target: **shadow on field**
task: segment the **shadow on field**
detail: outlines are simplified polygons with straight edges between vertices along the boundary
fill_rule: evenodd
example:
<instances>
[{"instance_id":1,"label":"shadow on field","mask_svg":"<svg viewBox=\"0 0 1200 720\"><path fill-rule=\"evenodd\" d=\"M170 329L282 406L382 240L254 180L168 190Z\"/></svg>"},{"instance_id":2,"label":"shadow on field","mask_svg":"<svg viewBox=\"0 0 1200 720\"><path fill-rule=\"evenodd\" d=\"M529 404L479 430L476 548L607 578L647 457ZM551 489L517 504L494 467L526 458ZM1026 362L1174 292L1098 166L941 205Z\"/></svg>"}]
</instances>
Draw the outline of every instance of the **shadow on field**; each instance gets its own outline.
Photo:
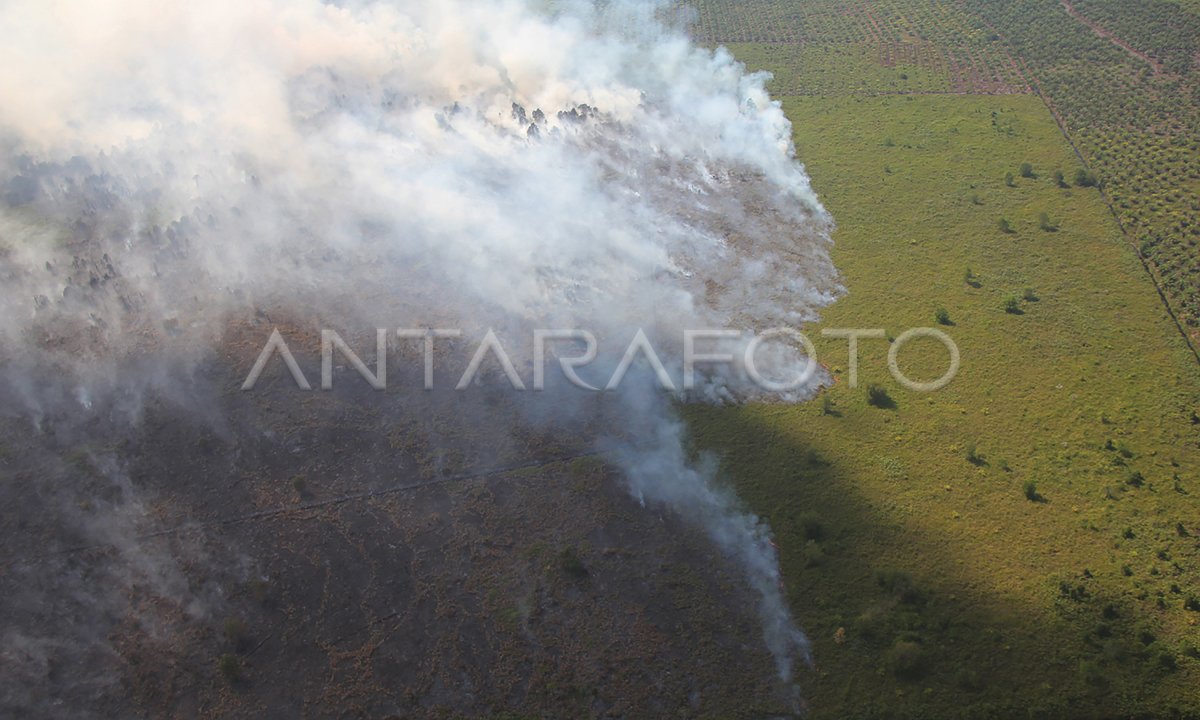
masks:
<instances>
[{"instance_id":1,"label":"shadow on field","mask_svg":"<svg viewBox=\"0 0 1200 720\"><path fill-rule=\"evenodd\" d=\"M1122 598L1105 591L1086 567L1072 577L1048 578L1036 597L999 596L980 580L990 569L972 564L955 544L905 523L906 510L888 502L872 503L859 490L857 480L837 460L838 449L808 444L803 428L789 427L786 437L761 408L684 408L700 448L718 453L724 472L750 507L769 522L776 538L794 615L813 641L815 665L799 677L814 718L1050 718L1187 717L1189 709L1177 707L1179 686L1168 689L1182 663L1198 660L1163 643ZM846 423L845 432L853 432L852 420L826 415L804 415L804 422ZM1144 709L1142 716L1114 707L1118 697L1122 706Z\"/></svg>"}]
</instances>

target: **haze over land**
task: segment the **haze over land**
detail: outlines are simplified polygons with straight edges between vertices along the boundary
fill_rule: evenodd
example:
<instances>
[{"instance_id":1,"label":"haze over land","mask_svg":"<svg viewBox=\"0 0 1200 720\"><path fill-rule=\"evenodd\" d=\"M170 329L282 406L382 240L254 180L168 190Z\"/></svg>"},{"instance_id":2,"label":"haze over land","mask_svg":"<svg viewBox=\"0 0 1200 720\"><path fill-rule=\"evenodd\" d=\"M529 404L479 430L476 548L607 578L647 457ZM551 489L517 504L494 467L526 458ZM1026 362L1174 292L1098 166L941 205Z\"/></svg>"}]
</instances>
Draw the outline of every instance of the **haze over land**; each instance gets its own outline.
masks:
<instances>
[{"instance_id":1,"label":"haze over land","mask_svg":"<svg viewBox=\"0 0 1200 720\"><path fill-rule=\"evenodd\" d=\"M321 328L334 328L375 368L374 329L383 327L393 386L420 394L418 343L394 330L425 327L460 329L462 340L446 340L464 360L491 329L530 385L534 329L585 329L600 338L600 359L584 376L599 387L643 327L679 383L684 329L757 329L808 322L840 291L827 252L830 222L792 153L789 122L763 89L764 75L750 75L726 52L699 49L647 4L565 4L549 11L515 3L214 3L173 8L129 0L88 5L13 2L0 10L4 37L0 88L24 100L0 111L4 176L3 386L18 476L31 486L12 492L25 517L8 528L13 585L5 595L13 672L6 702L16 712L43 712L66 696L73 712L109 713L138 685L146 713L187 703L142 677L145 645L129 635L147 631L195 677L212 678L218 663L197 664L191 629L223 625L231 649L218 664L226 680L243 679L251 632L232 598L279 572L278 547L257 536L241 549L221 528L323 503L361 502L431 474L472 479L507 468L567 461L597 451L648 514L668 512L706 535L752 589L763 629L755 644L774 655L777 703L793 707L792 668L808 651L785 600L769 529L715 479L715 464L696 455L665 391L640 370L599 399L553 378L546 395L522 396L491 363L484 378L462 393L436 392L381 410L379 397L362 396L389 442L370 444L365 468L327 468L325 477L288 476L270 451L313 424L335 435L345 421L330 397L324 410L265 393L300 392L271 381L250 400L230 397L272 331L281 327L296 349ZM727 401L773 397L738 373L706 368L693 397ZM216 467L196 478L156 454L209 455ZM196 447L159 446L174 424L193 421L202 440ZM465 712L493 706L500 694L490 688L479 701L450 691L435 698ZM345 441L330 438L292 449L320 463L342 453ZM226 494L248 467L268 474L248 497ZM791 377L804 358L765 351L763 365ZM288 405L281 429L253 419L279 401ZM61 669L71 653L93 658L82 678ZM438 372L457 378L462 365L441 349ZM171 619L140 619L136 604L157 604ZM820 378L777 397L806 398ZM54 595L74 598L67 609L45 609ZM417 445L433 458L414 475ZM199 544L145 548L178 536ZM359 540L390 531L385 527L354 531ZM352 373L337 373L341 388L362 381ZM19 435L32 436L32 450L14 450ZM288 612L312 613L307 597Z\"/></svg>"}]
</instances>

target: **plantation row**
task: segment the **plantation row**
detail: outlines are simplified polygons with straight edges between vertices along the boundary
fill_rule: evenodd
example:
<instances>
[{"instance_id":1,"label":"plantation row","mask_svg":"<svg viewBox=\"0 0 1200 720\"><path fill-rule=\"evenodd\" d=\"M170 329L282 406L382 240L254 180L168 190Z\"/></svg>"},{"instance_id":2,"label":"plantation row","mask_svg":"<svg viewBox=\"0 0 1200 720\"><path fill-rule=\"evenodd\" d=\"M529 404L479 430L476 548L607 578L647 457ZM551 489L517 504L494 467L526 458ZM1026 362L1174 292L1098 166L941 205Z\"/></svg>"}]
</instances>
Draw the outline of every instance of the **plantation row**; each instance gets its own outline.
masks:
<instances>
[{"instance_id":1,"label":"plantation row","mask_svg":"<svg viewBox=\"0 0 1200 720\"><path fill-rule=\"evenodd\" d=\"M1031 72L1072 139L1098 175L1124 227L1145 258L1173 308L1197 338L1200 321L1200 208L1196 199L1200 181L1200 70L1187 67L1171 49L1178 46L1187 54L1200 51L1200 18L1171 3L1159 1L1132 3L1109 0L1076 0L1071 4L1080 17L1072 17L1057 0L1016 0L1002 4L986 0L966 0L966 6L983 18L1010 43Z\"/></svg>"},{"instance_id":2,"label":"plantation row","mask_svg":"<svg viewBox=\"0 0 1200 720\"><path fill-rule=\"evenodd\" d=\"M945 77L945 84L935 91L992 94L1029 92L1029 85L1017 61L993 33L953 2L915 3L902 0L869 1L865 0L762 0L754 3L725 0L699 0L694 5L698 12L691 29L696 39L709 45L751 43L787 44L824 47L821 52L849 55L840 49L849 46L869 49L880 67L922 68ZM830 92L929 92L929 87L870 83L865 87L853 77L842 83L836 82L830 73L822 70L812 78L798 77L799 94L822 94ZM797 66L802 75L806 74L804 66Z\"/></svg>"},{"instance_id":3,"label":"plantation row","mask_svg":"<svg viewBox=\"0 0 1200 720\"><path fill-rule=\"evenodd\" d=\"M1200 17L1183 9L1177 4L1160 0L1140 0L1133 2L1118 0L1073 0L1072 4L1077 11L1159 62L1165 72L1181 75L1195 72L1200 54Z\"/></svg>"}]
</instances>

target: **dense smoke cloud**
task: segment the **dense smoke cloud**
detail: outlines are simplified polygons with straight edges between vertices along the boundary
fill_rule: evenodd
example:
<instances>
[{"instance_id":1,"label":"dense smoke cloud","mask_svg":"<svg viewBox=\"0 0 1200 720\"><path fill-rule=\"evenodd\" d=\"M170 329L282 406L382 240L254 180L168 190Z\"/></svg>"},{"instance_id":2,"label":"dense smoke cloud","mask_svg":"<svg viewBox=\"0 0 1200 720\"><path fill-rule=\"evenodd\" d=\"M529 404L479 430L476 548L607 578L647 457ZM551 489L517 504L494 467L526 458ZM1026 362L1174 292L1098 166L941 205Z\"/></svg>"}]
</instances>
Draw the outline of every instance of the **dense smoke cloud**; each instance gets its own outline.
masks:
<instances>
[{"instance_id":1,"label":"dense smoke cloud","mask_svg":"<svg viewBox=\"0 0 1200 720\"><path fill-rule=\"evenodd\" d=\"M602 339L600 366L611 368L636 329L645 327L668 366L678 369L683 328L760 328L809 322L839 291L827 253L829 221L792 153L790 123L764 90L764 75L748 74L727 52L701 49L656 19L663 9L650 4L480 2L344 2L237 0L174 4L129 0L74 2L16 0L0 7L0 130L0 353L5 397L36 425L45 417L85 414L99 401L135 417L145 391L187 396L189 369L217 346L228 321L268 307L342 328L457 327L473 338L494 327L522 372L529 366L533 328L586 328ZM668 395L631 380L613 400L623 411L622 432L599 442L641 498L700 524L739 565L759 593L766 636L784 678L806 645L789 616L767 530L713 482L712 472L691 463ZM763 396L733 374L708 376L720 398ZM582 412L578 391L548 414Z\"/></svg>"}]
</instances>

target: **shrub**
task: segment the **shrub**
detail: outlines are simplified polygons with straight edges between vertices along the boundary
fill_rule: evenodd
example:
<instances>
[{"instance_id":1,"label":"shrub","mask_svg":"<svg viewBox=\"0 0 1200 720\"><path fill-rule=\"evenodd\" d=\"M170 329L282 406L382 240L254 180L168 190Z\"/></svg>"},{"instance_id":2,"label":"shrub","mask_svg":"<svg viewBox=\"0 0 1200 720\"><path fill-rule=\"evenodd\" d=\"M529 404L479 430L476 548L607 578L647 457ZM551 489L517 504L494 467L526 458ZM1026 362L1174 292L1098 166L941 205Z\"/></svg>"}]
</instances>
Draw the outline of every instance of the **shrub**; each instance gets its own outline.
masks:
<instances>
[{"instance_id":1,"label":"shrub","mask_svg":"<svg viewBox=\"0 0 1200 720\"><path fill-rule=\"evenodd\" d=\"M919 678L923 671L924 659L924 653L921 644L907 640L896 641L887 654L887 663L889 668L897 678L909 680Z\"/></svg>"},{"instance_id":2,"label":"shrub","mask_svg":"<svg viewBox=\"0 0 1200 720\"><path fill-rule=\"evenodd\" d=\"M1015 232L1011 225L1010 221L1006 218L1001 217L998 221L998 227L1000 231L1006 234L1011 234Z\"/></svg>"},{"instance_id":3,"label":"shrub","mask_svg":"<svg viewBox=\"0 0 1200 720\"><path fill-rule=\"evenodd\" d=\"M1069 187L1065 180L1064 173L1060 170L1056 170L1053 175L1056 185L1060 188L1065 188Z\"/></svg>"},{"instance_id":4,"label":"shrub","mask_svg":"<svg viewBox=\"0 0 1200 720\"><path fill-rule=\"evenodd\" d=\"M970 692L977 692L983 688L983 684L979 675L977 672L968 668L962 667L957 670L954 677L955 684L962 690Z\"/></svg>"},{"instance_id":5,"label":"shrub","mask_svg":"<svg viewBox=\"0 0 1200 720\"><path fill-rule=\"evenodd\" d=\"M1085 169L1081 168L1076 172L1074 180L1076 185L1080 187L1093 187L1098 185L1098 180L1095 174Z\"/></svg>"},{"instance_id":6,"label":"shrub","mask_svg":"<svg viewBox=\"0 0 1200 720\"><path fill-rule=\"evenodd\" d=\"M1021 177L1026 178L1035 178L1033 167L1031 163L1025 162L1020 167L1020 173Z\"/></svg>"},{"instance_id":7,"label":"shrub","mask_svg":"<svg viewBox=\"0 0 1200 720\"><path fill-rule=\"evenodd\" d=\"M1178 666L1176 656L1164 650L1158 653L1157 658L1158 667L1168 672L1173 672L1177 670Z\"/></svg>"},{"instance_id":8,"label":"shrub","mask_svg":"<svg viewBox=\"0 0 1200 720\"><path fill-rule=\"evenodd\" d=\"M1107 686L1108 680L1102 672L1099 665L1096 661L1088 660L1082 660L1079 665L1079 675L1082 682L1091 687L1100 688Z\"/></svg>"},{"instance_id":9,"label":"shrub","mask_svg":"<svg viewBox=\"0 0 1200 720\"><path fill-rule=\"evenodd\" d=\"M919 605L925 602L925 594L917 587L909 574L903 571L892 569L880 569L875 572L875 578L878 585L886 590L900 602L912 605Z\"/></svg>"},{"instance_id":10,"label":"shrub","mask_svg":"<svg viewBox=\"0 0 1200 720\"><path fill-rule=\"evenodd\" d=\"M948 311L944 308L938 308L935 313L935 319L939 324L948 326L952 324Z\"/></svg>"},{"instance_id":11,"label":"shrub","mask_svg":"<svg viewBox=\"0 0 1200 720\"><path fill-rule=\"evenodd\" d=\"M1028 287L1023 290L1022 299L1029 302L1036 302L1040 299L1033 288L1028 288Z\"/></svg>"},{"instance_id":12,"label":"shrub","mask_svg":"<svg viewBox=\"0 0 1200 720\"><path fill-rule=\"evenodd\" d=\"M1023 485L1023 493L1026 499L1032 502L1039 502L1043 497L1038 493L1037 484L1033 479L1027 479Z\"/></svg>"},{"instance_id":13,"label":"shrub","mask_svg":"<svg viewBox=\"0 0 1200 720\"><path fill-rule=\"evenodd\" d=\"M1145 483L1144 476L1138 471L1131 471L1126 478L1126 484L1127 484L1133 487L1142 487Z\"/></svg>"},{"instance_id":14,"label":"shrub","mask_svg":"<svg viewBox=\"0 0 1200 720\"><path fill-rule=\"evenodd\" d=\"M967 461L974 465L981 465L985 462L983 458L977 451L976 443L971 442L966 445L966 457Z\"/></svg>"},{"instance_id":15,"label":"shrub","mask_svg":"<svg viewBox=\"0 0 1200 720\"><path fill-rule=\"evenodd\" d=\"M809 512L801 515L797 520L799 528L805 540L814 541L820 541L824 539L825 535L825 529L820 517L815 513Z\"/></svg>"},{"instance_id":16,"label":"shrub","mask_svg":"<svg viewBox=\"0 0 1200 720\"><path fill-rule=\"evenodd\" d=\"M818 542L811 540L805 544L803 553L805 561L805 567L809 568L818 567L825 563L826 557L824 550Z\"/></svg>"},{"instance_id":17,"label":"shrub","mask_svg":"<svg viewBox=\"0 0 1200 720\"><path fill-rule=\"evenodd\" d=\"M1015 179L1013 174L1010 172L1005 175L1005 184L1010 187L1015 187Z\"/></svg>"},{"instance_id":18,"label":"shrub","mask_svg":"<svg viewBox=\"0 0 1200 720\"><path fill-rule=\"evenodd\" d=\"M869 404L876 407L883 408L890 407L893 403L886 389L882 386L878 384L873 383L868 386L867 396Z\"/></svg>"},{"instance_id":19,"label":"shrub","mask_svg":"<svg viewBox=\"0 0 1200 720\"><path fill-rule=\"evenodd\" d=\"M1039 227L1044 231L1049 232L1053 232L1057 230L1058 226L1052 222L1047 212L1043 212L1039 214Z\"/></svg>"},{"instance_id":20,"label":"shrub","mask_svg":"<svg viewBox=\"0 0 1200 720\"><path fill-rule=\"evenodd\" d=\"M828 395L823 395L821 405L821 415L833 415L833 403L831 399Z\"/></svg>"},{"instance_id":21,"label":"shrub","mask_svg":"<svg viewBox=\"0 0 1200 720\"><path fill-rule=\"evenodd\" d=\"M1020 298L1014 295L1006 298L1004 302L1004 311L1009 314L1022 314L1020 303Z\"/></svg>"}]
</instances>

